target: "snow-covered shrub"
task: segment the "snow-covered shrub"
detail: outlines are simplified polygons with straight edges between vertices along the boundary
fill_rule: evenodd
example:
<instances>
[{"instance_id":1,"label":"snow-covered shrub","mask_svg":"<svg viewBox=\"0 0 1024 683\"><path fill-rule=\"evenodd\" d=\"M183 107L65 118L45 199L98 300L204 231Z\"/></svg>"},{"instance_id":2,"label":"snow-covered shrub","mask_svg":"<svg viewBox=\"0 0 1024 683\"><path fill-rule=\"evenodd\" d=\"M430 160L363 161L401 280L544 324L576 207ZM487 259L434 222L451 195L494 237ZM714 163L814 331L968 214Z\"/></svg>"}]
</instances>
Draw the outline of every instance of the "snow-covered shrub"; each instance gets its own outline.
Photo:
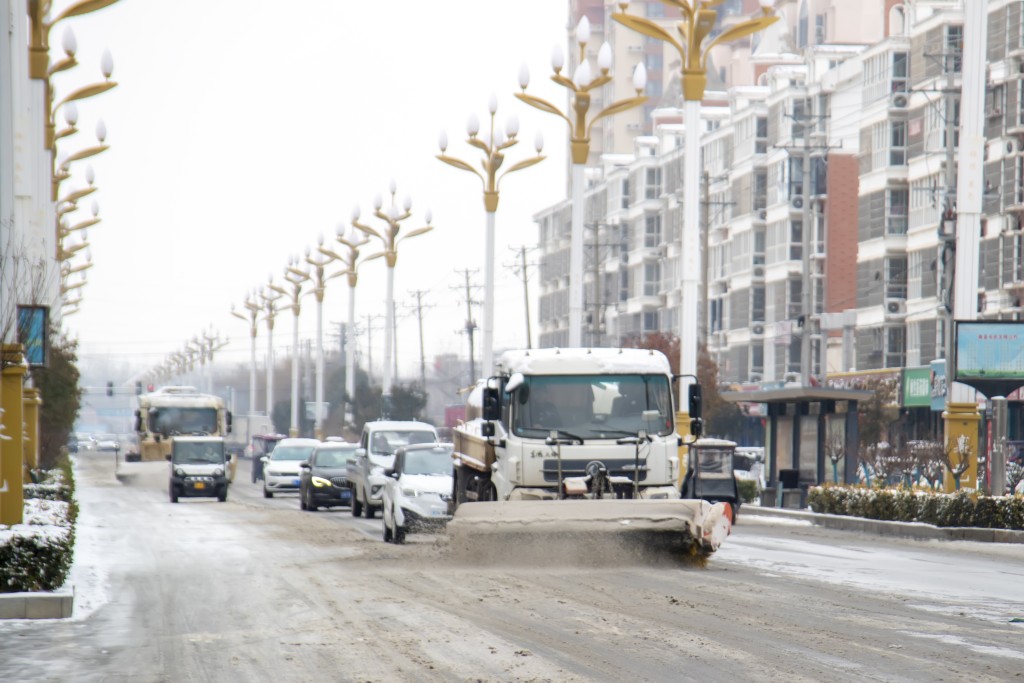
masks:
<instances>
[{"instance_id":1,"label":"snow-covered shrub","mask_svg":"<svg viewBox=\"0 0 1024 683\"><path fill-rule=\"evenodd\" d=\"M74 525L77 509L73 499L73 481L68 467L64 472L57 470L48 473L40 480L44 483L25 485L23 524L11 526L0 525L0 592L14 592L55 590L63 585L71 566L74 541Z\"/></svg>"},{"instance_id":2,"label":"snow-covered shrub","mask_svg":"<svg viewBox=\"0 0 1024 683\"><path fill-rule=\"evenodd\" d=\"M1000 528L1024 530L1024 495L994 497L978 495L975 491L962 490L953 494L933 493L929 491L914 491L903 489L879 489L863 487L844 487L826 484L808 490L808 504L814 512L862 517L886 521L920 522L945 527L961 527Z\"/></svg>"}]
</instances>

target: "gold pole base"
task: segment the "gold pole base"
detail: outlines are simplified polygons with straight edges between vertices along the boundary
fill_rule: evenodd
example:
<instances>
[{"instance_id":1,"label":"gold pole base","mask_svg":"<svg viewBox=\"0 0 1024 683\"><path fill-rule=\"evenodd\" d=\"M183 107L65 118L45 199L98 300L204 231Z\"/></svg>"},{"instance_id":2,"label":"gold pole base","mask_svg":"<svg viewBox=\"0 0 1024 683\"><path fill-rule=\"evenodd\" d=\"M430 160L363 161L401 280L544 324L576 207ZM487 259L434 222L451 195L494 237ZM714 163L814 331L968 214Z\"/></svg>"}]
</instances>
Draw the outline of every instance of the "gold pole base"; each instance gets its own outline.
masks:
<instances>
[{"instance_id":1,"label":"gold pole base","mask_svg":"<svg viewBox=\"0 0 1024 683\"><path fill-rule=\"evenodd\" d=\"M688 101L703 101L707 81L706 71L702 70L683 69L683 87L684 99Z\"/></svg>"},{"instance_id":2,"label":"gold pole base","mask_svg":"<svg viewBox=\"0 0 1024 683\"><path fill-rule=\"evenodd\" d=\"M572 163L575 164L586 165L589 154L589 139L573 139L571 142L571 151Z\"/></svg>"},{"instance_id":3,"label":"gold pole base","mask_svg":"<svg viewBox=\"0 0 1024 683\"><path fill-rule=\"evenodd\" d=\"M484 197L485 211L488 213L494 213L497 211L499 200L499 193L496 191L484 190Z\"/></svg>"},{"instance_id":4,"label":"gold pole base","mask_svg":"<svg viewBox=\"0 0 1024 683\"><path fill-rule=\"evenodd\" d=\"M979 450L979 440L978 429L981 417L975 403L948 403L942 415L945 425L945 440L944 447L948 450L954 446L962 436L967 438L969 452L968 469L960 476L960 488L976 488L978 481L978 465L977 458ZM944 479L944 489L947 493L956 490L956 480L947 469ZM950 458L956 461L958 456L954 455Z\"/></svg>"}]
</instances>

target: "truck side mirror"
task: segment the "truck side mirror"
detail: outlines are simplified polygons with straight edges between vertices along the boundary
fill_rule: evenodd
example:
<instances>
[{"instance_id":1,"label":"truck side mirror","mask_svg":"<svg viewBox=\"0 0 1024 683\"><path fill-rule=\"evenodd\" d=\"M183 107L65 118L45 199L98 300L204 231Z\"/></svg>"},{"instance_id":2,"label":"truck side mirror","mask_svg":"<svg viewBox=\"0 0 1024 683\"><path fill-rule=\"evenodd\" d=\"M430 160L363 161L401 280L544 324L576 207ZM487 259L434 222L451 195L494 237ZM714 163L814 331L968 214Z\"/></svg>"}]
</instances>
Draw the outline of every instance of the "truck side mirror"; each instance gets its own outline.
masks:
<instances>
[{"instance_id":1,"label":"truck side mirror","mask_svg":"<svg viewBox=\"0 0 1024 683\"><path fill-rule=\"evenodd\" d=\"M172 460L172 455L169 453L165 455L165 459L169 462Z\"/></svg>"},{"instance_id":2,"label":"truck side mirror","mask_svg":"<svg viewBox=\"0 0 1024 683\"><path fill-rule=\"evenodd\" d=\"M482 436L489 438L495 436L496 431L494 423L490 421L486 421L481 426L481 432Z\"/></svg>"},{"instance_id":3,"label":"truck side mirror","mask_svg":"<svg viewBox=\"0 0 1024 683\"><path fill-rule=\"evenodd\" d=\"M500 392L498 388L486 387L483 390L482 418L487 421L499 420L501 416L501 411Z\"/></svg>"},{"instance_id":4,"label":"truck side mirror","mask_svg":"<svg viewBox=\"0 0 1024 683\"><path fill-rule=\"evenodd\" d=\"M230 411L226 411L226 433L229 434L232 432L232 414Z\"/></svg>"},{"instance_id":5,"label":"truck side mirror","mask_svg":"<svg viewBox=\"0 0 1024 683\"><path fill-rule=\"evenodd\" d=\"M142 427L141 411L137 409L134 412L134 432L140 432Z\"/></svg>"}]
</instances>

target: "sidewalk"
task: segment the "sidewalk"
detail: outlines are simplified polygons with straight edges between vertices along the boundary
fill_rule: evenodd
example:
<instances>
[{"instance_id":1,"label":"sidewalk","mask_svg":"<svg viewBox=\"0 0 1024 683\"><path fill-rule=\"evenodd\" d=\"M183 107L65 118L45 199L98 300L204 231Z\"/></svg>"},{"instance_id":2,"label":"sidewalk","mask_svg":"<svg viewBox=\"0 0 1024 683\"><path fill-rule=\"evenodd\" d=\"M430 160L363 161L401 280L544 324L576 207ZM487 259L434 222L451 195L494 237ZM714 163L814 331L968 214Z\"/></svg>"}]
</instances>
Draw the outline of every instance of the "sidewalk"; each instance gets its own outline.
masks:
<instances>
[{"instance_id":1,"label":"sidewalk","mask_svg":"<svg viewBox=\"0 0 1024 683\"><path fill-rule=\"evenodd\" d=\"M1024 531L967 527L938 527L924 523L881 521L857 517L814 513L809 510L798 510L763 507L748 504L741 507L738 516L738 524L742 524L742 517L751 516L808 521L815 525L838 530L857 531L885 536L891 536L927 540L931 539L1024 544Z\"/></svg>"}]
</instances>

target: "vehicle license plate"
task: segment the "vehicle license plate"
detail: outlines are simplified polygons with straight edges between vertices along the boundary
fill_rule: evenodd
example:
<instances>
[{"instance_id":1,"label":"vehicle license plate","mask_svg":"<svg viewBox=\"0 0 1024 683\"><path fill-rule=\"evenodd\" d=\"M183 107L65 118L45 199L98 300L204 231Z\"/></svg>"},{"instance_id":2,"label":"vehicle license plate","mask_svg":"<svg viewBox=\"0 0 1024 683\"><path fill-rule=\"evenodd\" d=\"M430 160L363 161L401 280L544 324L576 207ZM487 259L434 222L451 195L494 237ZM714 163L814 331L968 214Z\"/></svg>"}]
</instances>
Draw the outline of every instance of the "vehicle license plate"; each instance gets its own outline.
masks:
<instances>
[{"instance_id":1,"label":"vehicle license plate","mask_svg":"<svg viewBox=\"0 0 1024 683\"><path fill-rule=\"evenodd\" d=\"M194 487L196 489L205 489L206 485L205 486L205 482L195 482Z\"/></svg>"},{"instance_id":2,"label":"vehicle license plate","mask_svg":"<svg viewBox=\"0 0 1024 683\"><path fill-rule=\"evenodd\" d=\"M299 486L300 484L300 479L298 478L296 478L292 480L292 484L295 486Z\"/></svg>"},{"instance_id":3,"label":"vehicle license plate","mask_svg":"<svg viewBox=\"0 0 1024 683\"><path fill-rule=\"evenodd\" d=\"M432 516L436 517L445 515L445 511L437 509L435 509L431 511Z\"/></svg>"}]
</instances>

